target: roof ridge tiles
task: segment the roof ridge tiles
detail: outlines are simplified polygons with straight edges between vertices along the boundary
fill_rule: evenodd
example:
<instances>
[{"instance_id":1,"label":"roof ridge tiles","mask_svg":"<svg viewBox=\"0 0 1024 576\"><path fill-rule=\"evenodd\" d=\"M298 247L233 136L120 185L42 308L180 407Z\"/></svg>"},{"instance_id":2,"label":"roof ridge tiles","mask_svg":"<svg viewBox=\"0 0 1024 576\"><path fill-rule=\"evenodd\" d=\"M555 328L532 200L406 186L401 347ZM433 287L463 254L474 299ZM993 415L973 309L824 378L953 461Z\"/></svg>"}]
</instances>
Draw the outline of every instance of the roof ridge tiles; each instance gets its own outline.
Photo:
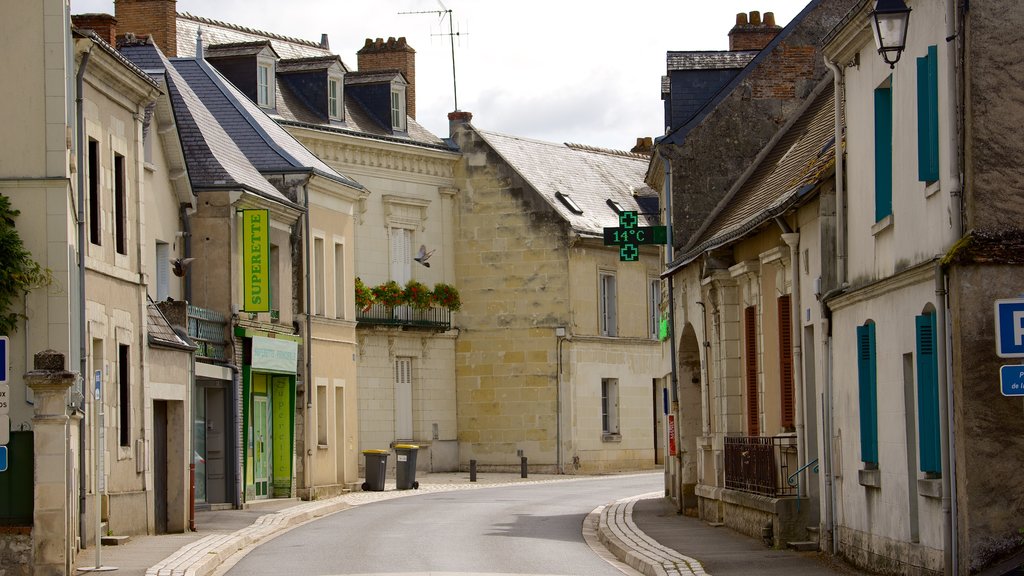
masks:
<instances>
[{"instance_id":1,"label":"roof ridge tiles","mask_svg":"<svg viewBox=\"0 0 1024 576\"><path fill-rule=\"evenodd\" d=\"M320 43L308 40L286 36L274 33L251 28L205 17L197 16L187 12L178 12L177 17L182 18L189 19L194 21L223 27L248 33L259 35L278 40L300 44L315 48L324 48Z\"/></svg>"},{"instance_id":2,"label":"roof ridge tiles","mask_svg":"<svg viewBox=\"0 0 1024 576\"><path fill-rule=\"evenodd\" d=\"M629 158L642 159L650 159L649 155L619 150L598 147L589 145L574 143L569 143L567 142L563 144L568 148L582 151L599 153Z\"/></svg>"}]
</instances>

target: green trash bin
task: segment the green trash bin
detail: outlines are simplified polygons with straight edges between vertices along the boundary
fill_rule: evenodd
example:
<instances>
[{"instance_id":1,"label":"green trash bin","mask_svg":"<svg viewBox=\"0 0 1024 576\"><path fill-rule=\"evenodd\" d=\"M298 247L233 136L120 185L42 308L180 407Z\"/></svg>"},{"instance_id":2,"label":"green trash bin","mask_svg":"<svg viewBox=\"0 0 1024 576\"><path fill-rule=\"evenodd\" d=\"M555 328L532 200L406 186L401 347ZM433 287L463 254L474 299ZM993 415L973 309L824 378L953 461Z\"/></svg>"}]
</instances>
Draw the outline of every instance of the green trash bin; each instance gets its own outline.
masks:
<instances>
[{"instance_id":1,"label":"green trash bin","mask_svg":"<svg viewBox=\"0 0 1024 576\"><path fill-rule=\"evenodd\" d=\"M387 459L389 454L388 450L371 449L362 451L365 458L365 481L361 486L363 491L384 491L385 485Z\"/></svg>"},{"instance_id":2,"label":"green trash bin","mask_svg":"<svg viewBox=\"0 0 1024 576\"><path fill-rule=\"evenodd\" d=\"M418 489L419 484L415 479L417 453L420 446L409 444L398 444L394 446L396 457L396 488L400 490L414 489Z\"/></svg>"}]
</instances>

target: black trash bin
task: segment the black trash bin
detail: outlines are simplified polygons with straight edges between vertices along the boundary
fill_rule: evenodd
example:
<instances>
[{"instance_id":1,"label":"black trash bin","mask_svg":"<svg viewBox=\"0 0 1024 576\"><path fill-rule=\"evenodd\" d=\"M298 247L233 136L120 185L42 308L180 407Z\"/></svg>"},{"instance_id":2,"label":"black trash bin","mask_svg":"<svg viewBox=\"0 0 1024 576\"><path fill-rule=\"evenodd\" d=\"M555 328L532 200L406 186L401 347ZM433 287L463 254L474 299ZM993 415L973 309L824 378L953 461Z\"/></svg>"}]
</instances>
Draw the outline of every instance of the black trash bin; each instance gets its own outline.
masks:
<instances>
[{"instance_id":1,"label":"black trash bin","mask_svg":"<svg viewBox=\"0 0 1024 576\"><path fill-rule=\"evenodd\" d=\"M387 458L390 453L386 450L371 449L362 451L365 457L365 481L361 486L363 491L384 491L386 474Z\"/></svg>"},{"instance_id":2,"label":"black trash bin","mask_svg":"<svg viewBox=\"0 0 1024 576\"><path fill-rule=\"evenodd\" d=\"M396 488L400 490L413 489L418 489L419 483L415 480L417 452L420 446L408 444L398 444L394 446L396 457Z\"/></svg>"}]
</instances>

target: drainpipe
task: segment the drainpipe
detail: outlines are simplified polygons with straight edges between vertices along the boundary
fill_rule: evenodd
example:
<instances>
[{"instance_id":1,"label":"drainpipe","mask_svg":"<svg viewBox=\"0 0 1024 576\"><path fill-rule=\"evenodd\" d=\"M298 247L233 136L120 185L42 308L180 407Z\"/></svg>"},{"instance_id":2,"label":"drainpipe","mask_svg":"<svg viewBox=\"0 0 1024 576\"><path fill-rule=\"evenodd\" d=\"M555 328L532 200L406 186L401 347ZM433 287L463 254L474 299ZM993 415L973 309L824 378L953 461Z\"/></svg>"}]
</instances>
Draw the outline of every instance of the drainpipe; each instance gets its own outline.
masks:
<instances>
[{"instance_id":1,"label":"drainpipe","mask_svg":"<svg viewBox=\"0 0 1024 576\"><path fill-rule=\"evenodd\" d=\"M705 437L710 437L711 433L711 412L710 389L710 365L708 359L708 351L711 345L708 339L707 322L707 312L705 302L698 301L694 303L698 305L702 308L702 322L703 336L701 345L702 351L702 358L704 365L705 380L703 394L704 396L703 401L705 408L705 424L703 428Z\"/></svg>"},{"instance_id":2,"label":"drainpipe","mask_svg":"<svg viewBox=\"0 0 1024 576\"><path fill-rule=\"evenodd\" d=\"M563 385L562 374L563 370L562 353L563 343L571 338L566 336L566 330L562 327L556 328L557 378L556 401L556 466L558 474L564 474L563 452L562 441L562 391Z\"/></svg>"},{"instance_id":3,"label":"drainpipe","mask_svg":"<svg viewBox=\"0 0 1024 576\"><path fill-rule=\"evenodd\" d=\"M847 262L846 243L845 200L845 173L844 169L845 147L843 143L843 88L844 80L843 73L837 64L825 58L825 65L833 72L834 92L834 135L835 165L837 253L837 286L842 287L846 282Z\"/></svg>"},{"instance_id":4,"label":"drainpipe","mask_svg":"<svg viewBox=\"0 0 1024 576\"><path fill-rule=\"evenodd\" d=\"M799 283L799 246L800 234L792 232L786 222L781 217L775 220L783 230L782 238L790 248L791 274L791 329L793 364L793 382L795 395L795 425L797 437L797 462L803 467L808 459L806 444L804 416L806 409L802 372L802 340L800 314L802 304L800 296ZM805 485L798 480L798 497L802 496ZM805 468L804 474L806 478L807 473Z\"/></svg>"},{"instance_id":5,"label":"drainpipe","mask_svg":"<svg viewBox=\"0 0 1024 576\"><path fill-rule=\"evenodd\" d=\"M78 197L77 233L78 251L78 274L80 361L80 377L83 383L83 394L79 408L84 414L85 406L85 378L87 373L86 334L85 252L86 248L85 237L85 200L84 103L83 99L84 77L92 48L84 52L76 76L76 111L77 149L76 153ZM81 549L86 549L86 503L85 418L79 420L79 540Z\"/></svg>"},{"instance_id":6,"label":"drainpipe","mask_svg":"<svg viewBox=\"0 0 1024 576\"><path fill-rule=\"evenodd\" d=\"M180 218L182 225L182 230L184 249L184 258L188 258L192 257L191 235L191 228L187 205L183 203L180 207ZM192 288L191 275L186 273L184 279L184 299L187 303L191 303L192 299Z\"/></svg>"},{"instance_id":7,"label":"drainpipe","mask_svg":"<svg viewBox=\"0 0 1024 576\"><path fill-rule=\"evenodd\" d=\"M313 451L309 446L310 438L315 438L315 432L312 428L311 415L313 408L313 399L311 393L312 363L311 300L312 296L311 277L311 230L309 208L309 183L308 179L303 187L303 198L304 212L303 216L305 264L304 269L305 299L305 336L304 340L305 372L304 385L306 397L305 432L305 440L303 444L306 449L305 484L308 491L308 499L313 500ZM338 450L343 450L343 446L338 446Z\"/></svg>"},{"instance_id":8,"label":"drainpipe","mask_svg":"<svg viewBox=\"0 0 1024 576\"><path fill-rule=\"evenodd\" d=\"M952 336L946 325L948 302L945 271L939 263L936 270L937 337L939 358L938 364L940 389L939 394L941 426L942 503L945 575L957 575L959 567L957 493L953 400L954 390L952 363ZM958 90L960 82L957 65L963 70L963 63L956 41L958 30L956 0L946 0L947 80L947 114L948 130L950 199L952 231L955 239L959 240L963 235L963 194L960 140L963 136L960 126L960 111L962 107Z\"/></svg>"}]
</instances>

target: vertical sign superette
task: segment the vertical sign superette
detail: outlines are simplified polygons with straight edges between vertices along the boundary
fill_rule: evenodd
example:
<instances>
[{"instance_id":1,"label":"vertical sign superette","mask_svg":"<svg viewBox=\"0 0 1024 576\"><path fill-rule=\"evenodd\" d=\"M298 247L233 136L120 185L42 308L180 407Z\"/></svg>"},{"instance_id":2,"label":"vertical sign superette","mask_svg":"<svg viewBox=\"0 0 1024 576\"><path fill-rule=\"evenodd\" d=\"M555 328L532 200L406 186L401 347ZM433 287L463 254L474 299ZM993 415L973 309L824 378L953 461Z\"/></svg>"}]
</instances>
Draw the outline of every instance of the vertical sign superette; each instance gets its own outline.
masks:
<instances>
[{"instance_id":1,"label":"vertical sign superette","mask_svg":"<svg viewBox=\"0 0 1024 576\"><path fill-rule=\"evenodd\" d=\"M270 228L269 211L265 209L242 210L242 252L243 310L249 312L270 312L269 262L270 254L269 236Z\"/></svg>"}]
</instances>

